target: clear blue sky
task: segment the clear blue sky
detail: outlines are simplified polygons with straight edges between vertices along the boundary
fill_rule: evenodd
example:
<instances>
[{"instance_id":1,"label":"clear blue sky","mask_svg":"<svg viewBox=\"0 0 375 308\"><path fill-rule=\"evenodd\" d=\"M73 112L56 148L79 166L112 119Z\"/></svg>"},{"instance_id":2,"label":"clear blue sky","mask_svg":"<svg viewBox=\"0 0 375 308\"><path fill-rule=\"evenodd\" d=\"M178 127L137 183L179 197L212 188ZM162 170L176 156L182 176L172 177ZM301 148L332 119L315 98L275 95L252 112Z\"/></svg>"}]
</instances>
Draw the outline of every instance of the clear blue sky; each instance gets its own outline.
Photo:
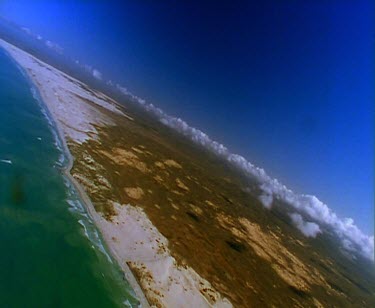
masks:
<instances>
[{"instance_id":1,"label":"clear blue sky","mask_svg":"<svg viewBox=\"0 0 375 308\"><path fill-rule=\"evenodd\" d=\"M67 54L100 70L104 76L128 87L131 91L162 108L168 113L180 117L230 148L232 152L239 153L297 192L314 194L342 217L352 217L364 233L373 234L374 223L373 196L374 180L374 6L372 1L348 1L344 0L300 1L238 1L202 2L184 1L117 1L3 1L0 5L0 14L61 45Z\"/></svg>"}]
</instances>

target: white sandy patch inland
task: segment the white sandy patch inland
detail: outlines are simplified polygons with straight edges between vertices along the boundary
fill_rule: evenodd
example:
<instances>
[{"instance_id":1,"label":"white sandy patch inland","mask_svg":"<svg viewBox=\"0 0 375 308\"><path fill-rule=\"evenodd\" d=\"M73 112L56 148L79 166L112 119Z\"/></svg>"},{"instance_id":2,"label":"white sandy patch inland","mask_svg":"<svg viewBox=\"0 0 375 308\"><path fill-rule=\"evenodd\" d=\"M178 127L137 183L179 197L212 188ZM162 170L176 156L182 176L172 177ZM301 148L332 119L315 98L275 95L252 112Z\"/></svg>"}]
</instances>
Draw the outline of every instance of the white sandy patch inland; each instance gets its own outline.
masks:
<instances>
[{"instance_id":1,"label":"white sandy patch inland","mask_svg":"<svg viewBox=\"0 0 375 308\"><path fill-rule=\"evenodd\" d=\"M118 215L114 217L112 223L107 221L103 218L101 222L104 237L108 238L115 253L124 263L127 263L132 270L138 277L139 282L147 297L151 305L155 305L165 307L233 307L227 299L222 297L211 285L211 284L199 276L194 270L187 266L182 266L177 264L176 260L172 257L168 248L168 241L153 225L141 208L128 205L121 205L114 202L114 207Z\"/></svg>"},{"instance_id":2,"label":"white sandy patch inland","mask_svg":"<svg viewBox=\"0 0 375 308\"><path fill-rule=\"evenodd\" d=\"M127 195L131 198L137 200L141 199L143 197L144 193L143 189L139 187L125 187L124 190Z\"/></svg>"}]
</instances>

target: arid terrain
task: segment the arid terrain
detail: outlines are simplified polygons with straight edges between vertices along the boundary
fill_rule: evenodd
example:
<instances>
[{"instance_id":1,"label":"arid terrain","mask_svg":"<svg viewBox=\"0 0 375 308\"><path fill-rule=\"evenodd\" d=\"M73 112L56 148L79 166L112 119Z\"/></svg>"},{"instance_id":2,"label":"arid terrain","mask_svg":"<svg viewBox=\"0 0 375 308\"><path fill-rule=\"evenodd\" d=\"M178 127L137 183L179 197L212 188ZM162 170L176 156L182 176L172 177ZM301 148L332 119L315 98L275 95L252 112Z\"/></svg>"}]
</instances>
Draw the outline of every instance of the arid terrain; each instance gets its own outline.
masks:
<instances>
[{"instance_id":1,"label":"arid terrain","mask_svg":"<svg viewBox=\"0 0 375 308\"><path fill-rule=\"evenodd\" d=\"M118 230L112 239L114 246L121 245L126 233L121 231L121 224L127 223L126 212L140 209L168 242L168 249L179 265L191 267L202 277L211 283L214 289L227 298L235 306L261 305L266 306L311 306L362 306L353 296L356 292L364 305L366 297L371 301L371 294L367 294L342 275L334 260L316 251L306 238L300 235L292 225L275 212L264 209L260 202L245 190L245 184L237 174L222 162L172 135L166 140L162 137L166 130L162 128L159 130L133 120L118 117L116 127L98 128L98 139L88 141L81 145L70 144L71 151L76 158L72 174L84 186L97 211L101 213L113 228ZM131 261L127 263L136 275L151 303L158 302L147 279L157 281L158 277L150 276L142 263ZM166 244L160 245L157 240L153 248L162 255ZM148 243L135 243L135 249Z\"/></svg>"},{"instance_id":2,"label":"arid terrain","mask_svg":"<svg viewBox=\"0 0 375 308\"><path fill-rule=\"evenodd\" d=\"M174 307L179 306L258 307L370 307L375 304L375 286L373 273L365 274L355 261L348 259L333 247L333 239L322 235L315 238L305 238L292 224L289 217L283 211L283 204L277 204L270 210L263 207L256 197L252 181L220 159L148 116L142 116L129 105L117 103L112 99L21 51L1 43L27 72L39 89L41 95L60 130L74 159L71 173L92 202L98 227L116 259L125 270L129 266L150 305Z\"/></svg>"}]
</instances>

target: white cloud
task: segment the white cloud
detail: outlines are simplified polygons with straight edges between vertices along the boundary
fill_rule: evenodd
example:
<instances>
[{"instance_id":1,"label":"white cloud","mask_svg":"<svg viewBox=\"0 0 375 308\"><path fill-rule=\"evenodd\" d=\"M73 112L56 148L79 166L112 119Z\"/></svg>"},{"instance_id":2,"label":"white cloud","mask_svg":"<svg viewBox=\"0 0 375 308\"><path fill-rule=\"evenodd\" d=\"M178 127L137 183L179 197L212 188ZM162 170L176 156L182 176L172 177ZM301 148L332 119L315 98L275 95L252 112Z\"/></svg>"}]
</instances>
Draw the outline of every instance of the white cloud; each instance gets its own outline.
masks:
<instances>
[{"instance_id":1,"label":"white cloud","mask_svg":"<svg viewBox=\"0 0 375 308\"><path fill-rule=\"evenodd\" d=\"M271 208L273 201L273 199L272 188L265 183L263 183L260 187L261 191L262 189L262 194L257 198L260 200L264 207L265 207L269 209Z\"/></svg>"},{"instance_id":2,"label":"white cloud","mask_svg":"<svg viewBox=\"0 0 375 308\"><path fill-rule=\"evenodd\" d=\"M316 237L317 234L322 232L321 231L319 225L315 224L317 223L309 222L305 222L300 214L295 213L291 214L290 215L290 216L294 225L306 236L309 237Z\"/></svg>"},{"instance_id":3,"label":"white cloud","mask_svg":"<svg viewBox=\"0 0 375 308\"><path fill-rule=\"evenodd\" d=\"M95 78L99 80L102 80L102 73L96 69L93 69L92 73Z\"/></svg>"},{"instance_id":4,"label":"white cloud","mask_svg":"<svg viewBox=\"0 0 375 308\"><path fill-rule=\"evenodd\" d=\"M99 80L102 80L103 78L102 73L98 70L90 65L85 64L80 66L82 67L88 72L93 75L93 77ZM78 60L76 60L76 63L79 64Z\"/></svg>"},{"instance_id":5,"label":"white cloud","mask_svg":"<svg viewBox=\"0 0 375 308\"><path fill-rule=\"evenodd\" d=\"M205 133L195 128L189 126L186 122L181 119L170 116L166 114L160 109L133 94L120 85L116 85L117 89L141 105L159 119L159 121L176 130L196 143L210 150L220 157L225 159L233 165L241 170L250 178L257 182L262 192L258 198L266 208L270 208L275 198L284 202L290 205L310 219L311 222L302 223L301 228L308 234L315 235L323 230L323 227L333 231L340 238L342 247L348 251L356 252L369 259L374 261L374 236L365 235L354 223L352 219L340 219L327 205L320 201L317 197L309 195L298 195L277 180L268 176L264 170L255 166L239 155L230 153L228 149L223 145L213 140Z\"/></svg>"},{"instance_id":6,"label":"white cloud","mask_svg":"<svg viewBox=\"0 0 375 308\"><path fill-rule=\"evenodd\" d=\"M25 27L21 27L22 30L26 33L30 35L32 35L32 32L29 28Z\"/></svg>"},{"instance_id":7,"label":"white cloud","mask_svg":"<svg viewBox=\"0 0 375 308\"><path fill-rule=\"evenodd\" d=\"M263 194L258 197L260 201L263 205L265 207L269 209L270 209L272 205L273 199L272 195Z\"/></svg>"},{"instance_id":8,"label":"white cloud","mask_svg":"<svg viewBox=\"0 0 375 308\"><path fill-rule=\"evenodd\" d=\"M25 32L25 33L38 40L42 40L43 39L41 35L33 33L34 32L30 29L26 27L21 27L21 30Z\"/></svg>"},{"instance_id":9,"label":"white cloud","mask_svg":"<svg viewBox=\"0 0 375 308\"><path fill-rule=\"evenodd\" d=\"M124 87L118 84L116 86L119 91L126 95L129 95L133 97L131 98L136 98L135 96L130 93L127 89L127 88Z\"/></svg>"},{"instance_id":10,"label":"white cloud","mask_svg":"<svg viewBox=\"0 0 375 308\"><path fill-rule=\"evenodd\" d=\"M45 41L46 46L60 54L64 53L63 52L63 48L61 47L56 43L52 42L48 40Z\"/></svg>"}]
</instances>

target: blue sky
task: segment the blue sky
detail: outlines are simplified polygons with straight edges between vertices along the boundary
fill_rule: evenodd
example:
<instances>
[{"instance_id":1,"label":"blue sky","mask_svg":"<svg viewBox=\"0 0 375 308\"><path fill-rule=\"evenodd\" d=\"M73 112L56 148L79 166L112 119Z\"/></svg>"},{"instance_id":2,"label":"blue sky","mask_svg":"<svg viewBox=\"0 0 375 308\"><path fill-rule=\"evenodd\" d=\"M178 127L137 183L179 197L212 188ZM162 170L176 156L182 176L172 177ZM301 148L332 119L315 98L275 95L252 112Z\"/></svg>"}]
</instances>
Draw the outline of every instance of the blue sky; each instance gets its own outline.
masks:
<instances>
[{"instance_id":1,"label":"blue sky","mask_svg":"<svg viewBox=\"0 0 375 308\"><path fill-rule=\"evenodd\" d=\"M0 14L61 45L65 53L100 70L106 78L124 85L134 93L162 108L165 112L180 117L225 145L235 153L239 153L297 192L314 194L342 217L352 217L364 233L373 234L374 222L373 198L374 150L374 28L373 1L254 1L222 2L214 5L210 2L150 1L17 1L3 0L0 5Z\"/></svg>"}]
</instances>

